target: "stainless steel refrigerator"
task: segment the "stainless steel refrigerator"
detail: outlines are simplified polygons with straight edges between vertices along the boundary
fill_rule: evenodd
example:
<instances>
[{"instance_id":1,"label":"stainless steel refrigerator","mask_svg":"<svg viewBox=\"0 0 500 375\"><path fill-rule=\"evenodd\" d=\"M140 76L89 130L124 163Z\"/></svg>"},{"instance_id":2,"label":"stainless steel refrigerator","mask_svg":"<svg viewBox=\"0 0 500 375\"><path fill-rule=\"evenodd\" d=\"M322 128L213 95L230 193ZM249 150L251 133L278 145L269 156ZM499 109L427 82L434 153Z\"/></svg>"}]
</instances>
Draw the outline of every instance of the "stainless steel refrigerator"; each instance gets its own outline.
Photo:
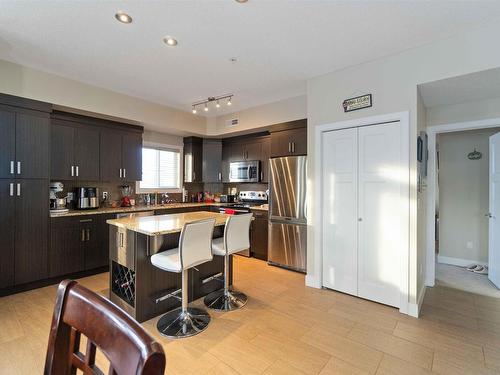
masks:
<instances>
[{"instance_id":1,"label":"stainless steel refrigerator","mask_svg":"<svg viewBox=\"0 0 500 375\"><path fill-rule=\"evenodd\" d=\"M307 239L306 200L306 176L307 156L293 156L289 157L274 158L270 160L269 228L268 251L268 257L269 263L302 272L306 272L306 243Z\"/></svg>"}]
</instances>

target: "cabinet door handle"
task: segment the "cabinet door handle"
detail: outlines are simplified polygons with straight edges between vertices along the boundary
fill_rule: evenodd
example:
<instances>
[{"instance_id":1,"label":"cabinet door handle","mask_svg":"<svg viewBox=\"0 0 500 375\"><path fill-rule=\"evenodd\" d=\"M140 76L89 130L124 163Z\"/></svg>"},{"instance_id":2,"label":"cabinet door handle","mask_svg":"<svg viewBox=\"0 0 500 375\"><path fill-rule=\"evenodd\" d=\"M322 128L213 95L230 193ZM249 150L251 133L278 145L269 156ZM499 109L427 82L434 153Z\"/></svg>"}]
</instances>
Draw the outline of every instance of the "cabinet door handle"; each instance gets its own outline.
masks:
<instances>
[{"instance_id":1,"label":"cabinet door handle","mask_svg":"<svg viewBox=\"0 0 500 375\"><path fill-rule=\"evenodd\" d=\"M17 163L17 174L21 174L21 163L19 160Z\"/></svg>"},{"instance_id":2,"label":"cabinet door handle","mask_svg":"<svg viewBox=\"0 0 500 375\"><path fill-rule=\"evenodd\" d=\"M74 177L74 167L72 164L71 169L71 177Z\"/></svg>"},{"instance_id":3,"label":"cabinet door handle","mask_svg":"<svg viewBox=\"0 0 500 375\"><path fill-rule=\"evenodd\" d=\"M221 181L222 181L222 174L220 171L218 174L218 180Z\"/></svg>"},{"instance_id":4,"label":"cabinet door handle","mask_svg":"<svg viewBox=\"0 0 500 375\"><path fill-rule=\"evenodd\" d=\"M11 197L14 196L14 183L10 183L10 195Z\"/></svg>"},{"instance_id":5,"label":"cabinet door handle","mask_svg":"<svg viewBox=\"0 0 500 375\"><path fill-rule=\"evenodd\" d=\"M122 170L120 167L119 172L119 177L122 178Z\"/></svg>"},{"instance_id":6,"label":"cabinet door handle","mask_svg":"<svg viewBox=\"0 0 500 375\"><path fill-rule=\"evenodd\" d=\"M261 170L260 175L260 180L263 181L263 173Z\"/></svg>"},{"instance_id":7,"label":"cabinet door handle","mask_svg":"<svg viewBox=\"0 0 500 375\"><path fill-rule=\"evenodd\" d=\"M76 166L76 177L80 176L79 175L79 166Z\"/></svg>"},{"instance_id":8,"label":"cabinet door handle","mask_svg":"<svg viewBox=\"0 0 500 375\"><path fill-rule=\"evenodd\" d=\"M292 153L295 153L295 142L292 142Z\"/></svg>"},{"instance_id":9,"label":"cabinet door handle","mask_svg":"<svg viewBox=\"0 0 500 375\"><path fill-rule=\"evenodd\" d=\"M196 174L193 170L192 175L192 180L195 181L196 179Z\"/></svg>"},{"instance_id":10,"label":"cabinet door handle","mask_svg":"<svg viewBox=\"0 0 500 375\"><path fill-rule=\"evenodd\" d=\"M10 161L10 173L13 174L14 174L14 161Z\"/></svg>"},{"instance_id":11,"label":"cabinet door handle","mask_svg":"<svg viewBox=\"0 0 500 375\"><path fill-rule=\"evenodd\" d=\"M126 178L126 170L124 167L123 172L123 178Z\"/></svg>"},{"instance_id":12,"label":"cabinet door handle","mask_svg":"<svg viewBox=\"0 0 500 375\"><path fill-rule=\"evenodd\" d=\"M21 184L19 183L17 183L17 196L21 196Z\"/></svg>"},{"instance_id":13,"label":"cabinet door handle","mask_svg":"<svg viewBox=\"0 0 500 375\"><path fill-rule=\"evenodd\" d=\"M90 239L90 229L86 229L86 241L89 241Z\"/></svg>"},{"instance_id":14,"label":"cabinet door handle","mask_svg":"<svg viewBox=\"0 0 500 375\"><path fill-rule=\"evenodd\" d=\"M84 242L85 240L85 230L83 229L81 229L81 242Z\"/></svg>"}]
</instances>

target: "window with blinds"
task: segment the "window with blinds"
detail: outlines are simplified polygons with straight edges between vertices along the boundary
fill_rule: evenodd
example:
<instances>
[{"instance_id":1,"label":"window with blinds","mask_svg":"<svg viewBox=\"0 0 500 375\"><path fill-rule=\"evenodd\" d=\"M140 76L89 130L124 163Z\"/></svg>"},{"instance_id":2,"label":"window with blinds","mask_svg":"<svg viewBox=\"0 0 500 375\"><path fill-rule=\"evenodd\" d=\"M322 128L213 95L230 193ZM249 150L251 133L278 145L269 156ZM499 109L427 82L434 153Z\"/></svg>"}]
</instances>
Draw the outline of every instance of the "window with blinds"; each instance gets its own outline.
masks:
<instances>
[{"instance_id":1,"label":"window with blinds","mask_svg":"<svg viewBox=\"0 0 500 375\"><path fill-rule=\"evenodd\" d=\"M153 189L158 191L172 189L180 189L180 150L176 149L158 148L144 147L142 151L142 180L140 183L140 189Z\"/></svg>"}]
</instances>

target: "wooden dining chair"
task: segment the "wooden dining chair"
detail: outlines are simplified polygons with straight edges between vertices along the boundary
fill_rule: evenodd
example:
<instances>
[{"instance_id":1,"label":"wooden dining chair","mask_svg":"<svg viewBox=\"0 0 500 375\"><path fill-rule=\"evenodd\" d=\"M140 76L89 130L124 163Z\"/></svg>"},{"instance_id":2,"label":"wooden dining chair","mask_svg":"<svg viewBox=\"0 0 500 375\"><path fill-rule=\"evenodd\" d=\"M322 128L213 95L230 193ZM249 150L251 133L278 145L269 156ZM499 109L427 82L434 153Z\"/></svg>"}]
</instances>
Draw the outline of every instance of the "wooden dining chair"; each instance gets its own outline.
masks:
<instances>
[{"instance_id":1,"label":"wooden dining chair","mask_svg":"<svg viewBox=\"0 0 500 375\"><path fill-rule=\"evenodd\" d=\"M162 346L157 342L134 320L122 310L103 297L80 285L76 281L66 280L59 284L49 340L44 373L46 375L101 374L106 373L98 368L95 362L97 349L103 353L109 362L108 375L164 375L166 359ZM80 340L82 335L87 338L86 353L80 352Z\"/></svg>"}]
</instances>

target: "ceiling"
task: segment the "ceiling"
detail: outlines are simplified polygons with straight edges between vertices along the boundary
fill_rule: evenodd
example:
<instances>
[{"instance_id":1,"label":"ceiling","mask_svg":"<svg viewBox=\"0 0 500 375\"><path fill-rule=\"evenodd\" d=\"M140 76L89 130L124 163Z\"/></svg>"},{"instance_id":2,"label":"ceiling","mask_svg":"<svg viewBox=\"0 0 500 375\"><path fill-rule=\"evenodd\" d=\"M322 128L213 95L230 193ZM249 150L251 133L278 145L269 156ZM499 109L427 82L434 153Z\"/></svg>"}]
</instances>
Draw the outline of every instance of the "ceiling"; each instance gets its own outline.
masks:
<instances>
[{"instance_id":1,"label":"ceiling","mask_svg":"<svg viewBox=\"0 0 500 375\"><path fill-rule=\"evenodd\" d=\"M426 108L450 105L483 100L493 98L500 98L500 68L497 68L450 78L419 85L419 90Z\"/></svg>"},{"instance_id":2,"label":"ceiling","mask_svg":"<svg viewBox=\"0 0 500 375\"><path fill-rule=\"evenodd\" d=\"M348 1L304 0L250 0L242 4L232 0L150 0L116 1L88 0L84 1L58 0L30 1L0 0L0 58L126 94L189 111L191 103L210 96L234 93L233 106L209 111L207 115L212 116L305 94L307 79L318 75L392 54L500 20L500 1ZM121 24L113 17L118 10L125 11L133 17L132 24ZM177 47L168 47L161 41L166 34L175 37L179 43ZM231 57L236 57L238 62L230 63Z\"/></svg>"}]
</instances>

